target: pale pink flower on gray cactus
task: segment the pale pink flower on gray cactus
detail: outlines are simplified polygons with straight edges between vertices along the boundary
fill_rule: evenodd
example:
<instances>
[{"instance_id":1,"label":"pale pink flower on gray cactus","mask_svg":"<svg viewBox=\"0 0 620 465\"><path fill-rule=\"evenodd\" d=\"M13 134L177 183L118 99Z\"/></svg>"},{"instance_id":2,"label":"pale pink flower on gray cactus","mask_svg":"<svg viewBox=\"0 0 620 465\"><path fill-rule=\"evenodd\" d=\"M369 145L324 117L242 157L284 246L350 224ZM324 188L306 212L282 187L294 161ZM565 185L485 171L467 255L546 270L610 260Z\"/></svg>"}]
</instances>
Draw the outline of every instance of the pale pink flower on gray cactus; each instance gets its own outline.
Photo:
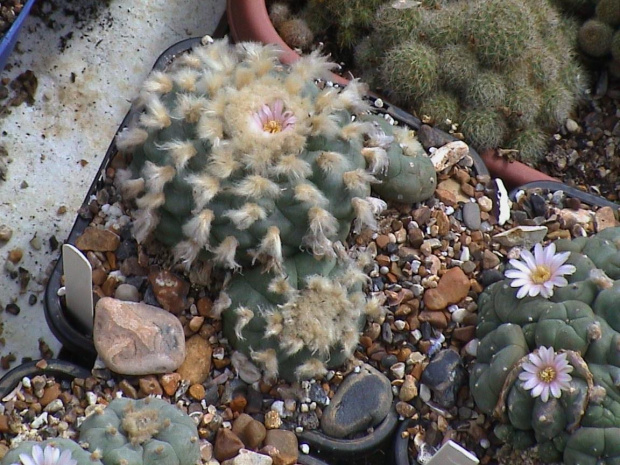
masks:
<instances>
[{"instance_id":1,"label":"pale pink flower on gray cactus","mask_svg":"<svg viewBox=\"0 0 620 465\"><path fill-rule=\"evenodd\" d=\"M48 444L44 450L38 445L34 445L32 449L31 455L23 453L19 455L21 464L16 463L11 465L77 465L77 460L72 459L72 451L67 449L63 450Z\"/></svg>"},{"instance_id":2,"label":"pale pink flower on gray cactus","mask_svg":"<svg viewBox=\"0 0 620 465\"><path fill-rule=\"evenodd\" d=\"M530 251L522 251L521 256L522 260L511 259L510 264L515 268L505 271L505 277L512 279L511 286L518 287L517 298L522 298L528 295L532 297L540 294L543 298L548 298L552 296L554 287L562 287L567 285L568 283L564 275L569 275L575 272L576 268L572 265L568 264L564 264L571 253L565 252L556 254L555 244L553 243L543 249L542 244L536 244L533 255Z\"/></svg>"},{"instance_id":3,"label":"pale pink flower on gray cactus","mask_svg":"<svg viewBox=\"0 0 620 465\"><path fill-rule=\"evenodd\" d=\"M253 121L256 128L264 132L272 134L284 131L294 126L296 122L296 118L292 111L284 111L284 104L282 100L278 99L272 104L264 104L253 116Z\"/></svg>"},{"instance_id":4,"label":"pale pink flower on gray cactus","mask_svg":"<svg viewBox=\"0 0 620 465\"><path fill-rule=\"evenodd\" d=\"M527 390L531 390L532 397L540 397L543 402L548 402L550 395L556 398L560 398L562 390L568 389L570 385L571 377L569 373L573 371L573 367L567 362L566 353L556 354L552 347L548 348L541 346L538 350L529 356L529 361L524 363L522 367L523 372L519 374L519 380L524 381L523 388Z\"/></svg>"}]
</instances>

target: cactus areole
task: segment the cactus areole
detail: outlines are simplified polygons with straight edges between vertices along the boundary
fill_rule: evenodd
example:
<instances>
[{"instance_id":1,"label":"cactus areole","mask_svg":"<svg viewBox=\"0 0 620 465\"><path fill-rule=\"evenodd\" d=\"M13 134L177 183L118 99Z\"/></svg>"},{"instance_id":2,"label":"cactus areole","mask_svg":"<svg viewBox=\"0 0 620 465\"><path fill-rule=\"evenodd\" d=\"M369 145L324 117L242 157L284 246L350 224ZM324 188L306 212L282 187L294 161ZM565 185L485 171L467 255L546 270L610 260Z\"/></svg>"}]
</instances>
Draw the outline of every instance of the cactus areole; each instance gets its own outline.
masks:
<instances>
[{"instance_id":1,"label":"cactus areole","mask_svg":"<svg viewBox=\"0 0 620 465\"><path fill-rule=\"evenodd\" d=\"M271 293L278 310L266 307L250 294L239 294L236 290L220 298L224 312L224 326L232 324L233 344L246 340L242 328L268 327L279 343L277 348L262 341L270 336L253 337L251 346L240 344L246 355L261 354L264 360L269 348L287 354L286 370L276 369L271 356L265 371L300 377L322 372L324 360L342 360L341 347L353 348L358 335L364 301L355 297L356 309L339 303L362 289L343 253L338 252L351 230L376 226L375 215L386 203L378 198L412 204L430 198L436 187L435 168L410 129L388 123L384 118L372 114L364 96L365 86L355 79L343 88L326 85L333 65L315 52L286 67L279 62L277 47L252 43L230 44L224 40L197 47L176 59L167 71L156 71L146 80L140 99L145 108L137 123L119 134L116 147L133 157L128 171L116 175L122 195L133 207L133 234L140 243L152 236L172 249L175 259L189 268L196 260L208 260L217 266L235 271L231 284L257 273L256 288L260 294ZM283 336L295 331L272 332L279 325L265 325L265 316L283 311L285 327L301 323L304 328L327 327L324 340L329 346L315 346L308 335L296 335L293 340ZM338 296L323 303L331 309L314 315L315 321L309 322L312 307L301 302L320 302L314 293L326 290L319 278L333 277L340 287L330 288L327 295ZM352 316L345 324L339 312Z\"/></svg>"}]
</instances>

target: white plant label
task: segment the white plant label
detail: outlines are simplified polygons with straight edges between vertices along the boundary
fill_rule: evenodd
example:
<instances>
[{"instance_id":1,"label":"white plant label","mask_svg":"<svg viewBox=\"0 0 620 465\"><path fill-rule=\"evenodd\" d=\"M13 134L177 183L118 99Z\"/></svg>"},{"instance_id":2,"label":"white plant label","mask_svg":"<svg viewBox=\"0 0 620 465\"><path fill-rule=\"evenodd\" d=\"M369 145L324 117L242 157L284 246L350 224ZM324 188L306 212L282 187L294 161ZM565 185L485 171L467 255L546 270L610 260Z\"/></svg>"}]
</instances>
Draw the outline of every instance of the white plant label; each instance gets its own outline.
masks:
<instances>
[{"instance_id":1,"label":"white plant label","mask_svg":"<svg viewBox=\"0 0 620 465\"><path fill-rule=\"evenodd\" d=\"M92 283L92 266L86 258L77 248L70 244L64 244L62 248L62 253L63 267L65 279L66 302L69 313L79 321L88 330L92 331L94 315L93 306Z\"/></svg>"},{"instance_id":2,"label":"white plant label","mask_svg":"<svg viewBox=\"0 0 620 465\"><path fill-rule=\"evenodd\" d=\"M474 465L479 464L478 458L473 454L455 442L450 440L449 440L435 453L427 464L428 465Z\"/></svg>"}]
</instances>

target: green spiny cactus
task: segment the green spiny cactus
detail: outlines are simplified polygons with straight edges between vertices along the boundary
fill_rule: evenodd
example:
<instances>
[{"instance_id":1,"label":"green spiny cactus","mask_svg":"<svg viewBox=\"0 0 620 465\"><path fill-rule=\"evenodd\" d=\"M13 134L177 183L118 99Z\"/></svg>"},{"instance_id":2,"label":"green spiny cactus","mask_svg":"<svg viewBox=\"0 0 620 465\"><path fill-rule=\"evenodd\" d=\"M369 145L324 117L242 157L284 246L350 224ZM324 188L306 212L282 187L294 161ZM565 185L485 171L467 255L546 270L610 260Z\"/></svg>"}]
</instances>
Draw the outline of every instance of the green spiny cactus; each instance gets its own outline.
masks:
<instances>
[{"instance_id":1,"label":"green spiny cactus","mask_svg":"<svg viewBox=\"0 0 620 465\"><path fill-rule=\"evenodd\" d=\"M421 116L427 116L440 124L447 119L458 124L467 141L476 149L499 148L517 150L517 158L529 163L539 161L545 155L547 144L542 142L536 129L541 127L547 136L564 123L586 89L584 74L572 52L576 47L576 23L572 20L561 17L549 0L543 2L512 0L455 0L431 2L383 2L377 6L371 34L359 33L355 49L355 67L367 82L387 94L392 101ZM314 32L340 29L336 14L323 16L324 22ZM321 14L327 4L337 4L340 8L343 2L309 2L306 14ZM447 101L445 95L454 96L459 108ZM440 103L433 112L432 98ZM372 7L370 1L364 8Z\"/></svg>"},{"instance_id":2,"label":"green spiny cactus","mask_svg":"<svg viewBox=\"0 0 620 465\"><path fill-rule=\"evenodd\" d=\"M240 318L257 315L248 328L254 329L264 318L260 300L234 290L251 276L258 275L258 295L270 292L269 284L277 277L299 275L305 279L290 284L295 291L283 293L278 303L282 309L298 308L304 311L291 311L286 325L303 329L315 310L299 303L317 291L312 284L328 278L345 266L332 263L352 228L358 231L364 226L376 227L375 214L386 202L371 196L371 187L383 199L412 204L429 198L436 188L436 170L411 130L389 124L386 119L369 113L370 108L363 97L364 86L355 80L343 89L317 86L315 80L329 77L327 71L333 66L315 52L287 68L278 63L276 47L247 43L232 45L220 40L176 59L169 72L155 72L147 81L141 98L146 107L137 125L118 135L117 146L133 155L129 172L117 176L125 201L135 201L133 234L140 243L151 235L173 250L176 260L190 266L197 258L209 260L220 266L244 273L231 279L232 309L225 316L226 325L238 328L235 311L244 309ZM270 361L265 372L290 377L306 377L322 370L314 360L333 362L349 355L357 339L362 311L358 297L354 306L333 300L318 325L331 331L321 339L331 348L317 351L305 335L291 349L287 330L277 339L284 344L276 371ZM253 337L248 337L252 346L245 345L243 333L231 338L233 346L249 354L265 352ZM342 283L336 295L345 299L349 292L357 297L357 291ZM299 272L293 269L300 260L305 264ZM342 352L337 346L345 340Z\"/></svg>"},{"instance_id":3,"label":"green spiny cactus","mask_svg":"<svg viewBox=\"0 0 620 465\"><path fill-rule=\"evenodd\" d=\"M596 5L595 14L598 19L603 22L615 28L620 25L620 3L616 0L599 0Z\"/></svg>"},{"instance_id":4,"label":"green spiny cactus","mask_svg":"<svg viewBox=\"0 0 620 465\"><path fill-rule=\"evenodd\" d=\"M424 200L434 193L437 178L432 164L410 131L387 124L382 118L366 115L369 107L363 98L364 86L355 80L342 90L331 87L321 89L315 85L315 79L326 77L332 65L317 54L311 54L287 69L278 63L276 47L245 43L234 46L219 40L178 58L168 72L155 72L147 81L141 98L146 109L136 126L120 134L116 141L119 149L132 153L130 173L118 177L125 200L135 198L134 235L142 243L151 233L164 244L174 248L176 259L190 265L199 256L229 268L249 267L257 261L267 269L280 266L283 259L305 248L317 255L334 255L331 244L346 239L353 218L373 224L373 198L369 197L371 183L384 199L410 203Z\"/></svg>"},{"instance_id":5,"label":"green spiny cactus","mask_svg":"<svg viewBox=\"0 0 620 465\"><path fill-rule=\"evenodd\" d=\"M339 48L352 48L360 38L371 27L376 9L386 0L350 0L345 2L330 0L309 0L304 12L301 14L313 31L324 31L333 24L339 24L336 36L336 41Z\"/></svg>"},{"instance_id":6,"label":"green spiny cactus","mask_svg":"<svg viewBox=\"0 0 620 465\"><path fill-rule=\"evenodd\" d=\"M126 398L116 398L106 407L98 407L84 421L80 427L80 442L86 445L91 452L99 454L106 465L196 465L200 463L200 452L196 424L189 416L170 403L156 398L148 398L137 400Z\"/></svg>"},{"instance_id":7,"label":"green spiny cactus","mask_svg":"<svg viewBox=\"0 0 620 465\"><path fill-rule=\"evenodd\" d=\"M602 57L606 55L610 52L612 39L615 30L609 25L598 19L590 19L583 24L579 30L578 39L581 49L587 54L593 57Z\"/></svg>"},{"instance_id":8,"label":"green spiny cactus","mask_svg":"<svg viewBox=\"0 0 620 465\"><path fill-rule=\"evenodd\" d=\"M616 442L608 440L620 431L620 314L618 304L620 300L620 228L609 228L592 237L555 241L556 250L571 252L567 262L575 266L575 272L568 277L568 286L556 288L549 299L539 296L518 298L508 279L489 286L479 297L479 321L476 334L480 341L476 361L471 370L470 388L475 401L482 411L494 415L504 423L495 429L498 437L522 448L538 443L538 454L543 462L560 461L572 464L612 464L619 456ZM522 366L542 345L564 354L573 368L570 384L558 398L552 397L547 401L533 396L520 377Z\"/></svg>"},{"instance_id":9,"label":"green spiny cactus","mask_svg":"<svg viewBox=\"0 0 620 465\"><path fill-rule=\"evenodd\" d=\"M261 273L257 268L233 277L225 290L229 303L228 308L222 313L224 334L235 347L262 367L267 378L281 377L291 381L325 375L328 368L340 365L349 358L356 346L360 332L368 314L376 318L380 317L380 306L373 300L367 302L361 289L366 277L355 264L345 257L319 260L307 253L303 252L285 260L282 272Z\"/></svg>"},{"instance_id":10,"label":"green spiny cactus","mask_svg":"<svg viewBox=\"0 0 620 465\"><path fill-rule=\"evenodd\" d=\"M12 465L29 463L33 463L49 465L70 465L74 463L77 465L103 465L100 459L100 455L96 453L92 453L85 450L77 443L69 439L59 438L53 438L41 442L35 441L26 441L22 442L16 447L8 451L0 462L3 465ZM29 456L30 461L26 461ZM24 455L24 459L20 458Z\"/></svg>"}]
</instances>

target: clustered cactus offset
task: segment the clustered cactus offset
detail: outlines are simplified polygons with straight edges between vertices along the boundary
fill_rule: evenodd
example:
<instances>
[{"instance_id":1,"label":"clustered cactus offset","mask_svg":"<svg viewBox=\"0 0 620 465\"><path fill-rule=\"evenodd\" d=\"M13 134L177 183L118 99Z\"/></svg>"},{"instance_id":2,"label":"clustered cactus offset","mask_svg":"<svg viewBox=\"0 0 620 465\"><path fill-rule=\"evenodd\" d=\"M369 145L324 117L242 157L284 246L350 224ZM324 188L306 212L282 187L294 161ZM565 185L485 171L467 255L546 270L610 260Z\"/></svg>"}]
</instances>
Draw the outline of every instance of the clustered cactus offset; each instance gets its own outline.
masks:
<instances>
[{"instance_id":1,"label":"clustered cactus offset","mask_svg":"<svg viewBox=\"0 0 620 465\"><path fill-rule=\"evenodd\" d=\"M201 463L197 428L195 422L186 414L170 403L156 398L148 398L137 400L126 398L116 398L105 407L96 407L95 411L85 419L80 428L80 443L84 444L92 453L98 455L105 465L196 465Z\"/></svg>"},{"instance_id":2,"label":"clustered cactus offset","mask_svg":"<svg viewBox=\"0 0 620 465\"><path fill-rule=\"evenodd\" d=\"M265 337L245 337L281 315L284 326L295 325L307 306L294 303L310 299L313 292L324 292L323 311L313 316L325 332L312 335L339 348L339 343L350 349L352 334L358 332L358 307L346 321L338 312L344 309L340 301L359 287L347 271L351 267L337 251L353 227L375 226L374 215L385 203L371 195L371 189L385 200L412 203L427 199L435 192L436 176L433 165L410 130L388 124L384 118L370 114L362 83L353 81L343 89L317 85L316 79L326 78L333 65L315 52L287 68L278 63L276 47L249 43L231 45L225 41L216 41L177 58L168 71L153 73L146 83L141 98L145 109L137 125L119 134L117 147L132 154L130 169L117 177L125 200L135 200L133 233L140 243L152 235L173 250L176 259L189 267L198 258L244 274L231 277L231 291L220 298L226 332L236 335L231 340L256 359L264 359L275 338L279 341L282 361L303 352L305 361L340 359L323 347L314 347L309 337L288 337L288 330L277 333L273 324L267 324ZM234 290L256 272L256 289L279 306L276 312L251 294ZM335 278L331 285L342 289L325 292L319 278ZM269 373L278 372L270 358ZM311 370L301 369L297 374L310 374Z\"/></svg>"},{"instance_id":3,"label":"clustered cactus offset","mask_svg":"<svg viewBox=\"0 0 620 465\"><path fill-rule=\"evenodd\" d=\"M540 294L520 298L509 278L487 287L479 299L479 321L476 334L480 341L476 361L471 370L470 389L479 408L487 414L493 414L503 422L495 430L497 437L518 448L525 448L537 444L539 457L544 463L560 461L568 465L593 465L618 463L620 457L620 377L620 238L620 228L609 228L593 236L554 242L558 252L570 252L566 264L575 271L566 277L568 285L553 289L552 295L547 298ZM531 258L532 279L535 283L550 279L548 266L535 266ZM559 266L559 258L549 262Z\"/></svg>"},{"instance_id":4,"label":"clustered cactus offset","mask_svg":"<svg viewBox=\"0 0 620 465\"><path fill-rule=\"evenodd\" d=\"M3 465L103 465L98 454L92 453L84 449L77 443L69 439L59 438L53 438L41 442L33 441L25 441L20 443L15 447L8 451L0 462Z\"/></svg>"},{"instance_id":5,"label":"clustered cactus offset","mask_svg":"<svg viewBox=\"0 0 620 465\"><path fill-rule=\"evenodd\" d=\"M372 11L372 32L362 40L359 27L356 34L347 34L360 38L355 50L355 70L373 87L387 93L393 102L407 108L422 118L429 118L437 126L448 129L455 123L471 145L478 150L499 148L515 152L515 157L527 162L540 161L546 150L550 133L563 124L585 89L585 75L575 58L577 25L572 19L560 15L548 1L490 0L425 0L418 2L405 0L360 3L355 17L367 17ZM331 10L344 9L340 0L308 1L306 16L311 17ZM338 29L338 14L324 15Z\"/></svg>"},{"instance_id":6,"label":"clustered cactus offset","mask_svg":"<svg viewBox=\"0 0 620 465\"><path fill-rule=\"evenodd\" d=\"M582 0L578 1L572 0L557 0L560 7L574 15L582 21L579 27L578 36L579 48L589 60L597 64L606 66L613 78L620 78L620 3L616 0Z\"/></svg>"}]
</instances>

